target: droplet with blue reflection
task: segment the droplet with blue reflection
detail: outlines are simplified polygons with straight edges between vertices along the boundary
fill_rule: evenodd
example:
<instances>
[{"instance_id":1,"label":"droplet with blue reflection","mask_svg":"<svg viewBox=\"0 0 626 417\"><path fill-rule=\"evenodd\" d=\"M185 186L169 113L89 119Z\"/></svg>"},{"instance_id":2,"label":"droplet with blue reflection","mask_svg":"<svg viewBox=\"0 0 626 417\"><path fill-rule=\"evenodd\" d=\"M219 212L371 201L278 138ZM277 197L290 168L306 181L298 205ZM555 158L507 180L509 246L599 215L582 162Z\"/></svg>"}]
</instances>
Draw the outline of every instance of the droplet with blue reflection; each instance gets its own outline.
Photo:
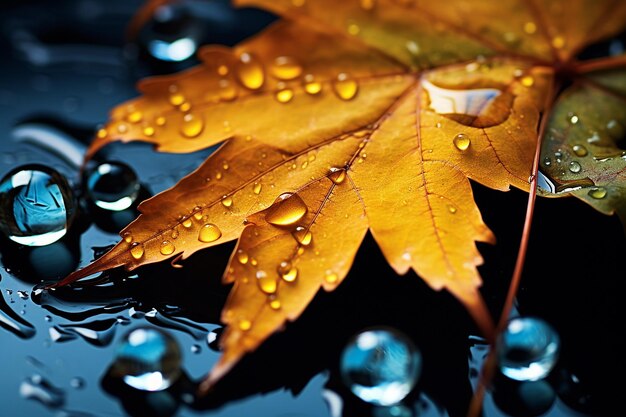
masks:
<instances>
[{"instance_id":1,"label":"droplet with blue reflection","mask_svg":"<svg viewBox=\"0 0 626 417\"><path fill-rule=\"evenodd\" d=\"M45 246L57 241L66 235L74 216L76 205L72 190L66 178L54 169L38 164L31 164L16 168L8 173L0 182L0 229L11 240L19 244L27 246Z\"/></svg>"},{"instance_id":2,"label":"droplet with blue reflection","mask_svg":"<svg viewBox=\"0 0 626 417\"><path fill-rule=\"evenodd\" d=\"M531 317L518 317L510 320L498 340L497 349L500 371L509 378L520 381L535 381L545 378L554 367L558 359L560 348L560 339L555 329L542 319Z\"/></svg>"},{"instance_id":3,"label":"droplet with blue reflection","mask_svg":"<svg viewBox=\"0 0 626 417\"><path fill-rule=\"evenodd\" d=\"M116 358L112 368L112 375L119 377L128 385L136 389L144 391L160 391L168 388L181 376L181 355L180 348L174 338L167 333L155 328L139 327L130 331L123 339L116 352Z\"/></svg>"},{"instance_id":4,"label":"droplet with blue reflection","mask_svg":"<svg viewBox=\"0 0 626 417\"><path fill-rule=\"evenodd\" d=\"M418 380L421 372L422 364L421 353L408 337L394 329L379 328L366 330L356 335L345 347L341 357L340 370L344 382L356 396L367 402L378 405L389 406L399 403L411 392Z\"/></svg>"},{"instance_id":5,"label":"droplet with blue reflection","mask_svg":"<svg viewBox=\"0 0 626 417\"><path fill-rule=\"evenodd\" d=\"M128 209L136 201L141 187L137 176L134 170L124 163L115 161L110 161L99 164L87 173L86 186L86 193L90 200L97 206L102 209L112 211L122 211Z\"/></svg>"}]
</instances>

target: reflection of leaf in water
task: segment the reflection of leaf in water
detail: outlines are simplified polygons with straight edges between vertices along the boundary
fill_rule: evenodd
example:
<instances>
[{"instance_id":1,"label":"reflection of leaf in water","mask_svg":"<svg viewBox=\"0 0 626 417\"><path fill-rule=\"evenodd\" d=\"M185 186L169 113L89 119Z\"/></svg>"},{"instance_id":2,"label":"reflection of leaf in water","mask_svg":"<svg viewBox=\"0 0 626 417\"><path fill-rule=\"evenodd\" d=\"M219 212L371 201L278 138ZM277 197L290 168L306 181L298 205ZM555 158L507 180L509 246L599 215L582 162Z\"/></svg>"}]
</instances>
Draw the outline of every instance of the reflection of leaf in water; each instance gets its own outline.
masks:
<instances>
[{"instance_id":1,"label":"reflection of leaf in water","mask_svg":"<svg viewBox=\"0 0 626 417\"><path fill-rule=\"evenodd\" d=\"M209 385L221 377L246 353L254 349L288 321L296 320L319 289L332 290L344 279L366 232L370 230L392 268L402 275L412 268L434 289L446 288L465 305L487 336L491 334L491 322L478 289L481 281L476 267L483 262L475 242L495 242L474 201L469 178L495 190L528 189L538 137L544 136L543 113L562 110L562 101L553 102L563 77L574 75L582 84L597 76L600 69L625 66L624 58L609 58L585 65L573 59L583 47L622 31L626 20L626 4L603 1L572 7L563 0L541 10L527 1L471 2L460 1L437 2L387 1L368 2L342 1L243 0L237 4L260 6L287 18L257 36L231 49L213 46L201 50L202 65L187 72L145 80L138 86L144 95L115 108L106 127L99 131L87 156L114 140L151 142L162 152L189 152L226 141L204 164L174 187L141 204L139 218L122 232L123 240L100 260L61 281L60 286L99 271L122 265L129 269L177 256L184 259L200 249L240 238L224 277L235 285L221 317L228 326L223 339L224 354L209 378ZM594 82L619 95L619 89L601 77Z\"/></svg>"}]
</instances>

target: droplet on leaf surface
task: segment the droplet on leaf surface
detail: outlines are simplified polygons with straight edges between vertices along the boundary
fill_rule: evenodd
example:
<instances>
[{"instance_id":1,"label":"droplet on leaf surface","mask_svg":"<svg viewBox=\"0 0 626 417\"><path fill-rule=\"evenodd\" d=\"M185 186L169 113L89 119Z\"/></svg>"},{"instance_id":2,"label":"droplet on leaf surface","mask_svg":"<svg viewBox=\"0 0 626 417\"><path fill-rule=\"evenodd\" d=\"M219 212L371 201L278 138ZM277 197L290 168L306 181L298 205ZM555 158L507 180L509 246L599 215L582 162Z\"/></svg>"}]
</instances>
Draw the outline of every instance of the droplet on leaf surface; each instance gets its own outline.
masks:
<instances>
[{"instance_id":1,"label":"droplet on leaf surface","mask_svg":"<svg viewBox=\"0 0 626 417\"><path fill-rule=\"evenodd\" d=\"M237 67L237 74L241 83L247 88L253 90L261 89L265 81L265 70L257 58L253 55L249 53L242 53L239 58L239 61Z\"/></svg>"},{"instance_id":2,"label":"droplet on leaf surface","mask_svg":"<svg viewBox=\"0 0 626 417\"><path fill-rule=\"evenodd\" d=\"M344 100L349 100L353 99L356 95L358 91L358 82L347 74L345 73L340 73L337 77L333 84L334 90L338 97Z\"/></svg>"},{"instance_id":3,"label":"droplet on leaf surface","mask_svg":"<svg viewBox=\"0 0 626 417\"><path fill-rule=\"evenodd\" d=\"M199 231L198 240L202 242L209 243L217 240L221 237L222 233L220 229L216 225L211 223L207 223L202 226Z\"/></svg>"},{"instance_id":4,"label":"droplet on leaf surface","mask_svg":"<svg viewBox=\"0 0 626 417\"><path fill-rule=\"evenodd\" d=\"M306 205L302 199L297 194L285 193L278 197L272 206L268 210L265 216L265 219L268 223L279 226L286 226L294 224L306 214L308 210Z\"/></svg>"}]
</instances>

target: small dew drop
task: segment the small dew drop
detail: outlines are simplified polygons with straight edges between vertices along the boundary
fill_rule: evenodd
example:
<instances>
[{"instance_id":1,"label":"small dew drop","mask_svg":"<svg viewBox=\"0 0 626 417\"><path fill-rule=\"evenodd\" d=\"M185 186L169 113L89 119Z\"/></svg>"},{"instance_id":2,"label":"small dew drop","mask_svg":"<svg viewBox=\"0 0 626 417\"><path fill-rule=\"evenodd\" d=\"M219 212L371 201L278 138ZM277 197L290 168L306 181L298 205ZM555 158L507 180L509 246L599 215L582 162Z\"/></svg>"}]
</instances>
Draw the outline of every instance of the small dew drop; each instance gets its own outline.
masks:
<instances>
[{"instance_id":1,"label":"small dew drop","mask_svg":"<svg viewBox=\"0 0 626 417\"><path fill-rule=\"evenodd\" d=\"M249 53L242 53L239 58L239 61L237 65L237 74L241 83L247 88L252 90L256 90L262 87L265 81L265 72L262 65L255 56Z\"/></svg>"},{"instance_id":2,"label":"small dew drop","mask_svg":"<svg viewBox=\"0 0 626 417\"><path fill-rule=\"evenodd\" d=\"M203 225L200 229L198 236L199 241L207 243L215 241L219 239L222 235L221 231L216 224L208 223Z\"/></svg>"},{"instance_id":3,"label":"small dew drop","mask_svg":"<svg viewBox=\"0 0 626 417\"><path fill-rule=\"evenodd\" d=\"M337 168L331 168L330 170L329 179L334 183L338 185L344 182L346 175L345 169Z\"/></svg>"},{"instance_id":4,"label":"small dew drop","mask_svg":"<svg viewBox=\"0 0 626 417\"><path fill-rule=\"evenodd\" d=\"M223 206L228 208L232 206L233 204L233 198L230 196L223 196L221 202Z\"/></svg>"},{"instance_id":5,"label":"small dew drop","mask_svg":"<svg viewBox=\"0 0 626 417\"><path fill-rule=\"evenodd\" d=\"M122 134L127 132L128 130L128 128L126 124L125 124L122 123L117 125L117 131Z\"/></svg>"},{"instance_id":6,"label":"small dew drop","mask_svg":"<svg viewBox=\"0 0 626 417\"><path fill-rule=\"evenodd\" d=\"M543 165L547 167L551 166L552 162L550 157L545 157L543 161Z\"/></svg>"},{"instance_id":7,"label":"small dew drop","mask_svg":"<svg viewBox=\"0 0 626 417\"><path fill-rule=\"evenodd\" d=\"M142 258L144 254L144 245L138 242L136 242L132 244L130 251L132 257L137 260Z\"/></svg>"},{"instance_id":8,"label":"small dew drop","mask_svg":"<svg viewBox=\"0 0 626 417\"><path fill-rule=\"evenodd\" d=\"M272 294L276 293L277 289L277 281L274 277L270 277L264 270L258 270L256 274L257 282L258 285L261 290L262 291L267 294Z\"/></svg>"},{"instance_id":9,"label":"small dew drop","mask_svg":"<svg viewBox=\"0 0 626 417\"><path fill-rule=\"evenodd\" d=\"M258 195L261 193L262 189L262 184L257 182L256 181L253 185L253 190L254 194Z\"/></svg>"},{"instance_id":10,"label":"small dew drop","mask_svg":"<svg viewBox=\"0 0 626 417\"><path fill-rule=\"evenodd\" d=\"M313 75L312 74L308 74L304 76L304 89L307 94L314 95L318 94L322 90L322 86L320 82L316 81Z\"/></svg>"},{"instance_id":11,"label":"small dew drop","mask_svg":"<svg viewBox=\"0 0 626 417\"><path fill-rule=\"evenodd\" d=\"M290 102L293 98L294 97L294 93L292 89L284 87L285 86L279 86L279 89L276 91L275 96L276 100L281 103L286 103Z\"/></svg>"},{"instance_id":12,"label":"small dew drop","mask_svg":"<svg viewBox=\"0 0 626 417\"><path fill-rule=\"evenodd\" d=\"M274 310L279 310L282 306L280 300L273 295L271 296L269 296L268 299L270 307L271 308Z\"/></svg>"},{"instance_id":13,"label":"small dew drop","mask_svg":"<svg viewBox=\"0 0 626 417\"><path fill-rule=\"evenodd\" d=\"M103 139L107 137L108 135L108 133L106 129L102 128L97 131L97 137L101 139Z\"/></svg>"},{"instance_id":14,"label":"small dew drop","mask_svg":"<svg viewBox=\"0 0 626 417\"><path fill-rule=\"evenodd\" d=\"M280 80L292 80L298 78L302 73L302 67L294 58L286 56L280 56L275 59L270 69L271 74L276 78Z\"/></svg>"},{"instance_id":15,"label":"small dew drop","mask_svg":"<svg viewBox=\"0 0 626 417\"><path fill-rule=\"evenodd\" d=\"M571 161L569 165L569 171L573 173L579 173L581 170L581 164L576 161Z\"/></svg>"},{"instance_id":16,"label":"small dew drop","mask_svg":"<svg viewBox=\"0 0 626 417\"><path fill-rule=\"evenodd\" d=\"M240 330L245 331L247 331L251 329L252 325L251 321L246 319L240 319L238 325Z\"/></svg>"},{"instance_id":17,"label":"small dew drop","mask_svg":"<svg viewBox=\"0 0 626 417\"><path fill-rule=\"evenodd\" d=\"M155 119L155 123L159 126L164 126L166 123L166 118L162 116L160 116Z\"/></svg>"},{"instance_id":18,"label":"small dew drop","mask_svg":"<svg viewBox=\"0 0 626 417\"><path fill-rule=\"evenodd\" d=\"M589 196L595 199L603 199L607 196L607 192L606 188L602 187L593 187L588 193Z\"/></svg>"},{"instance_id":19,"label":"small dew drop","mask_svg":"<svg viewBox=\"0 0 626 417\"><path fill-rule=\"evenodd\" d=\"M565 45L565 39L561 36L557 36L552 39L552 46L557 49L562 49Z\"/></svg>"},{"instance_id":20,"label":"small dew drop","mask_svg":"<svg viewBox=\"0 0 626 417\"><path fill-rule=\"evenodd\" d=\"M449 212L452 214L455 214L457 212L457 208L456 207L452 205L448 205L447 207Z\"/></svg>"},{"instance_id":21,"label":"small dew drop","mask_svg":"<svg viewBox=\"0 0 626 417\"><path fill-rule=\"evenodd\" d=\"M298 194L286 193L278 197L265 215L265 219L268 223L279 226L287 226L292 225L302 218L307 213L308 209L301 197Z\"/></svg>"},{"instance_id":22,"label":"small dew drop","mask_svg":"<svg viewBox=\"0 0 626 417\"><path fill-rule=\"evenodd\" d=\"M161 243L160 250L161 254L165 255L169 255L173 253L175 250L175 246L169 241L166 240Z\"/></svg>"},{"instance_id":23,"label":"small dew drop","mask_svg":"<svg viewBox=\"0 0 626 417\"><path fill-rule=\"evenodd\" d=\"M179 231L177 229L173 229L171 233L171 238L173 239L177 239L179 235Z\"/></svg>"},{"instance_id":24,"label":"small dew drop","mask_svg":"<svg viewBox=\"0 0 626 417\"><path fill-rule=\"evenodd\" d=\"M586 156L588 153L587 149L584 146L580 145L574 145L572 149L575 155L582 157Z\"/></svg>"},{"instance_id":25,"label":"small dew drop","mask_svg":"<svg viewBox=\"0 0 626 417\"><path fill-rule=\"evenodd\" d=\"M339 278L337 274L331 271L327 271L324 279L325 279L326 282L330 284L336 284Z\"/></svg>"},{"instance_id":26,"label":"small dew drop","mask_svg":"<svg viewBox=\"0 0 626 417\"><path fill-rule=\"evenodd\" d=\"M192 109L190 108L192 107L190 103L189 102L185 102L179 106L179 110L182 112L187 112Z\"/></svg>"},{"instance_id":27,"label":"small dew drop","mask_svg":"<svg viewBox=\"0 0 626 417\"><path fill-rule=\"evenodd\" d=\"M242 249L238 249L236 254L238 262L243 265L244 265L248 263L249 257L247 253Z\"/></svg>"},{"instance_id":28,"label":"small dew drop","mask_svg":"<svg viewBox=\"0 0 626 417\"><path fill-rule=\"evenodd\" d=\"M470 146L471 142L470 138L466 135L462 133L459 133L454 137L453 141L454 145L458 150L462 151L466 151Z\"/></svg>"},{"instance_id":29,"label":"small dew drop","mask_svg":"<svg viewBox=\"0 0 626 417\"><path fill-rule=\"evenodd\" d=\"M521 78L521 84L525 87L531 87L533 84L534 86L534 79L532 76L528 75L527 75Z\"/></svg>"},{"instance_id":30,"label":"small dew drop","mask_svg":"<svg viewBox=\"0 0 626 417\"><path fill-rule=\"evenodd\" d=\"M131 123L138 123L142 121L143 117L143 113L140 111L133 111L127 115L126 120Z\"/></svg>"},{"instance_id":31,"label":"small dew drop","mask_svg":"<svg viewBox=\"0 0 626 417\"><path fill-rule=\"evenodd\" d=\"M182 135L188 138L194 138L198 137L204 128L204 123L201 117L192 113L184 114L183 121L181 127L181 131Z\"/></svg>"},{"instance_id":32,"label":"small dew drop","mask_svg":"<svg viewBox=\"0 0 626 417\"><path fill-rule=\"evenodd\" d=\"M357 94L358 90L358 85L357 81L351 78L348 74L344 73L340 73L337 77L333 84L334 90L337 96L343 100L350 100L354 98Z\"/></svg>"},{"instance_id":33,"label":"small dew drop","mask_svg":"<svg viewBox=\"0 0 626 417\"><path fill-rule=\"evenodd\" d=\"M172 94L171 94L169 98L169 101L171 105L175 106L179 106L183 104L186 100L184 96L184 95L181 94L176 92Z\"/></svg>"},{"instance_id":34,"label":"small dew drop","mask_svg":"<svg viewBox=\"0 0 626 417\"><path fill-rule=\"evenodd\" d=\"M287 261L282 261L279 265L277 269L278 274L280 275L283 280L290 283L296 281L298 274L298 268L293 267L291 263Z\"/></svg>"},{"instance_id":35,"label":"small dew drop","mask_svg":"<svg viewBox=\"0 0 626 417\"><path fill-rule=\"evenodd\" d=\"M421 49L418 43L412 40L406 42L405 46L409 53L414 56L418 56L420 54L421 50Z\"/></svg>"},{"instance_id":36,"label":"small dew drop","mask_svg":"<svg viewBox=\"0 0 626 417\"><path fill-rule=\"evenodd\" d=\"M523 27L524 32L531 35L536 33L537 29L537 27L535 23L531 21L527 22L526 22Z\"/></svg>"},{"instance_id":37,"label":"small dew drop","mask_svg":"<svg viewBox=\"0 0 626 417\"><path fill-rule=\"evenodd\" d=\"M293 235L297 242L302 245L307 246L312 242L312 232L306 228L301 226L298 226L293 233Z\"/></svg>"},{"instance_id":38,"label":"small dew drop","mask_svg":"<svg viewBox=\"0 0 626 417\"><path fill-rule=\"evenodd\" d=\"M185 228L189 228L191 227L193 223L191 219L192 218L186 217L188 218L183 219L182 224Z\"/></svg>"},{"instance_id":39,"label":"small dew drop","mask_svg":"<svg viewBox=\"0 0 626 417\"><path fill-rule=\"evenodd\" d=\"M123 238L125 242L130 243L133 241L133 237L131 233L127 231L122 234L122 238Z\"/></svg>"},{"instance_id":40,"label":"small dew drop","mask_svg":"<svg viewBox=\"0 0 626 417\"><path fill-rule=\"evenodd\" d=\"M572 124L577 124L579 121L579 117L575 114L568 114L568 121Z\"/></svg>"},{"instance_id":41,"label":"small dew drop","mask_svg":"<svg viewBox=\"0 0 626 417\"><path fill-rule=\"evenodd\" d=\"M219 80L219 95L221 100L226 101L231 101L238 97L238 92L237 88L233 83L226 79Z\"/></svg>"},{"instance_id":42,"label":"small dew drop","mask_svg":"<svg viewBox=\"0 0 626 417\"><path fill-rule=\"evenodd\" d=\"M144 126L143 132L145 136L151 137L155 134L155 130L154 128L150 126L146 126L145 128Z\"/></svg>"},{"instance_id":43,"label":"small dew drop","mask_svg":"<svg viewBox=\"0 0 626 417\"><path fill-rule=\"evenodd\" d=\"M227 76L230 71L227 65L222 64L217 67L217 71L218 75L223 76Z\"/></svg>"},{"instance_id":44,"label":"small dew drop","mask_svg":"<svg viewBox=\"0 0 626 417\"><path fill-rule=\"evenodd\" d=\"M347 31L349 34L355 36L359 34L360 32L360 27L355 23L353 22L348 24Z\"/></svg>"}]
</instances>

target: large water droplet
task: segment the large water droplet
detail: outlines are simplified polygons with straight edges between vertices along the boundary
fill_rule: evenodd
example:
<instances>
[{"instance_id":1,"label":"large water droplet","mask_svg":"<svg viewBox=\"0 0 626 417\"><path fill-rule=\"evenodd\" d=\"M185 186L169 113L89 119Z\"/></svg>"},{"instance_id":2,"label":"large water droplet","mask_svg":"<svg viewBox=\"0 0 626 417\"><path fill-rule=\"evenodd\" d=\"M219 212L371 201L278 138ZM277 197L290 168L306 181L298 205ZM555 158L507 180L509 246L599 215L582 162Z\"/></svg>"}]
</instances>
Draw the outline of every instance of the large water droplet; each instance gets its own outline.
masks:
<instances>
[{"instance_id":1,"label":"large water droplet","mask_svg":"<svg viewBox=\"0 0 626 417\"><path fill-rule=\"evenodd\" d=\"M0 229L10 239L20 244L30 246L42 246L50 244L60 239L65 235L73 220L75 209L75 201L70 186L65 178L55 170L41 165L28 165L11 170L0 182Z\"/></svg>"},{"instance_id":2,"label":"large water droplet","mask_svg":"<svg viewBox=\"0 0 626 417\"><path fill-rule=\"evenodd\" d=\"M284 261L279 264L277 271L278 273L284 281L289 282L293 282L297 279L298 273L298 269L294 267L291 263L292 262Z\"/></svg>"},{"instance_id":3,"label":"large water droplet","mask_svg":"<svg viewBox=\"0 0 626 417\"><path fill-rule=\"evenodd\" d=\"M166 389L177 380L181 373L181 358L180 349L175 339L168 334L155 328L140 327L132 330L124 337L116 352L116 359L111 370L111 375L122 378L125 383L136 389L146 391L158 391Z\"/></svg>"},{"instance_id":4,"label":"large water droplet","mask_svg":"<svg viewBox=\"0 0 626 417\"><path fill-rule=\"evenodd\" d=\"M200 115L196 115L192 113L184 114L180 130L182 135L188 138L194 138L198 137L204 128L204 123Z\"/></svg>"},{"instance_id":5,"label":"large water droplet","mask_svg":"<svg viewBox=\"0 0 626 417\"><path fill-rule=\"evenodd\" d=\"M453 143L456 148L461 151L466 151L470 146L471 142L470 138L466 135L462 133L458 133L453 139Z\"/></svg>"},{"instance_id":6,"label":"large water droplet","mask_svg":"<svg viewBox=\"0 0 626 417\"><path fill-rule=\"evenodd\" d=\"M265 72L262 65L255 56L249 53L242 53L239 58L239 61L237 67L237 74L242 85L252 90L257 90L263 86L265 79Z\"/></svg>"},{"instance_id":7,"label":"large water droplet","mask_svg":"<svg viewBox=\"0 0 626 417\"><path fill-rule=\"evenodd\" d=\"M105 210L116 211L121 211L130 207L137 199L140 189L140 184L137 176L134 170L123 162L109 161L100 164L87 172L86 181L86 194L95 205Z\"/></svg>"},{"instance_id":8,"label":"large water droplet","mask_svg":"<svg viewBox=\"0 0 626 417\"><path fill-rule=\"evenodd\" d=\"M257 283L259 287L264 293L269 294L274 294L277 290L277 279L273 276L268 275L265 271L259 269L256 273Z\"/></svg>"},{"instance_id":9,"label":"large water droplet","mask_svg":"<svg viewBox=\"0 0 626 417\"><path fill-rule=\"evenodd\" d=\"M458 90L439 87L426 80L421 83L424 91L428 93L429 101L429 108L441 115L467 126L476 127L488 127L498 125L504 122L509 116L514 97L508 93L503 93L499 88L487 88Z\"/></svg>"},{"instance_id":10,"label":"large water droplet","mask_svg":"<svg viewBox=\"0 0 626 417\"><path fill-rule=\"evenodd\" d=\"M371 329L358 334L350 341L344 349L341 358L340 368L343 381L355 395L367 402L378 405L388 406L396 404L403 400L414 387L421 373L422 361L421 354L408 337L398 331L390 329Z\"/></svg>"},{"instance_id":11,"label":"large water droplet","mask_svg":"<svg viewBox=\"0 0 626 417\"><path fill-rule=\"evenodd\" d=\"M134 242L131 246L130 252L132 257L135 259L139 260L140 259L144 256L144 252L145 252L143 244L138 242Z\"/></svg>"},{"instance_id":12,"label":"large water droplet","mask_svg":"<svg viewBox=\"0 0 626 417\"><path fill-rule=\"evenodd\" d=\"M300 226L298 226L293 233L293 235L297 242L301 244L301 245L308 246L312 241L312 235L311 231L307 228Z\"/></svg>"},{"instance_id":13,"label":"large water droplet","mask_svg":"<svg viewBox=\"0 0 626 417\"><path fill-rule=\"evenodd\" d=\"M278 197L271 207L266 211L265 219L268 223L279 226L287 226L292 225L302 218L307 213L308 209L302 198L297 195L299 194L285 193Z\"/></svg>"},{"instance_id":14,"label":"large water droplet","mask_svg":"<svg viewBox=\"0 0 626 417\"><path fill-rule=\"evenodd\" d=\"M338 97L344 100L349 100L353 99L356 95L358 91L358 82L345 73L340 73L337 77L333 84L334 90Z\"/></svg>"},{"instance_id":15,"label":"large water droplet","mask_svg":"<svg viewBox=\"0 0 626 417\"><path fill-rule=\"evenodd\" d=\"M300 76L302 72L302 67L294 58L286 56L280 56L275 59L272 66L270 67L270 71L275 78L282 80L292 80Z\"/></svg>"},{"instance_id":16,"label":"large water droplet","mask_svg":"<svg viewBox=\"0 0 626 417\"><path fill-rule=\"evenodd\" d=\"M175 252L175 245L169 241L166 240L161 243L160 248L160 253L164 255L169 255Z\"/></svg>"},{"instance_id":17,"label":"large water droplet","mask_svg":"<svg viewBox=\"0 0 626 417\"><path fill-rule=\"evenodd\" d=\"M560 339L555 330L546 322L537 318L525 317L527 318L515 318L510 320L506 328L500 336L496 348L501 372L509 378L520 381L535 381L546 377L553 368L557 361L560 347Z\"/></svg>"},{"instance_id":18,"label":"large water droplet","mask_svg":"<svg viewBox=\"0 0 626 417\"><path fill-rule=\"evenodd\" d=\"M603 199L607 196L607 192L606 188L602 187L593 187L588 193L589 196L595 199Z\"/></svg>"},{"instance_id":19,"label":"large water droplet","mask_svg":"<svg viewBox=\"0 0 626 417\"><path fill-rule=\"evenodd\" d=\"M338 184L342 184L346 177L346 173L345 169L337 168L331 168L330 170L329 179L338 185Z\"/></svg>"},{"instance_id":20,"label":"large water droplet","mask_svg":"<svg viewBox=\"0 0 626 417\"><path fill-rule=\"evenodd\" d=\"M233 202L233 198L230 196L226 196L226 195L222 197L221 203L223 206L228 208L232 206Z\"/></svg>"},{"instance_id":21,"label":"large water droplet","mask_svg":"<svg viewBox=\"0 0 626 417\"><path fill-rule=\"evenodd\" d=\"M203 225L200 229L198 237L199 241L207 243L212 242L218 240L222 236L222 232L216 225L211 223L208 223Z\"/></svg>"}]
</instances>

